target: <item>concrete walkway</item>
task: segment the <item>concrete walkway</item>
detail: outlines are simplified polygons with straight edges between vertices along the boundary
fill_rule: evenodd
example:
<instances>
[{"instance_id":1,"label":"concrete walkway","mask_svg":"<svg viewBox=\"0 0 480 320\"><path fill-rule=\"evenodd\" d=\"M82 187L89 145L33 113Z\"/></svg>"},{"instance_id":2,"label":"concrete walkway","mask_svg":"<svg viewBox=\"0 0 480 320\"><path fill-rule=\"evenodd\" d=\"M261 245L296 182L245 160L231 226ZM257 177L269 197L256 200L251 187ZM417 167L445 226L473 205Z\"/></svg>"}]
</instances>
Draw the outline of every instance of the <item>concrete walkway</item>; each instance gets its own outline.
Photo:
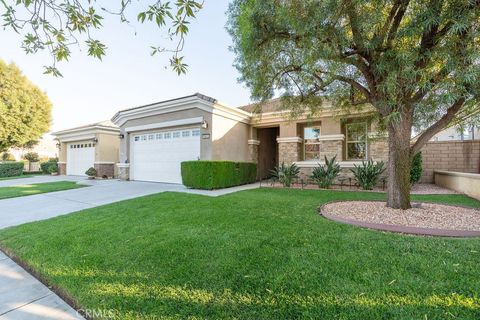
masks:
<instances>
[{"instance_id":1,"label":"concrete walkway","mask_svg":"<svg viewBox=\"0 0 480 320\"><path fill-rule=\"evenodd\" d=\"M255 184L212 191L195 190L187 189L184 185L140 182L134 181L130 182L114 180L88 180L82 177L50 176L35 177L0 181L0 187L60 181L73 181L90 186L85 188L0 200L0 229L66 214L85 209L116 202L167 191L181 192L211 196L219 196L239 191L258 188L260 184ZM37 320L55 320L84 319L66 303L36 279L0 251L0 319L19 320L28 319Z\"/></svg>"}]
</instances>

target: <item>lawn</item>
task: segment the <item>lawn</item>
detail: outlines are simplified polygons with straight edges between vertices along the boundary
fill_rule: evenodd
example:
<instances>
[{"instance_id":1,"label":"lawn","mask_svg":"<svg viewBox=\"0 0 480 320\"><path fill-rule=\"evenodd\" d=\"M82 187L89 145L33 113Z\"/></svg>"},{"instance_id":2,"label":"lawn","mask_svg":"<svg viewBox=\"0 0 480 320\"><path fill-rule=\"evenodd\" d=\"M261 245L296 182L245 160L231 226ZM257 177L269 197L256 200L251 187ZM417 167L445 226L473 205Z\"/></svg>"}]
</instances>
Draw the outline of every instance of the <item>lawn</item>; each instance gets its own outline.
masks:
<instances>
[{"instance_id":1,"label":"lawn","mask_svg":"<svg viewBox=\"0 0 480 320\"><path fill-rule=\"evenodd\" d=\"M85 187L84 185L80 185L70 181L57 181L59 182L43 183L33 184L21 185L5 187L0 187L0 200L2 199L33 195L37 194L46 193L65 190L74 189L78 188Z\"/></svg>"},{"instance_id":2,"label":"lawn","mask_svg":"<svg viewBox=\"0 0 480 320\"><path fill-rule=\"evenodd\" d=\"M0 245L19 257L49 282L70 296L84 309L110 310L119 319L346 319L480 319L480 239L453 239L409 236L368 230L327 220L318 215L317 209L322 203L337 199L383 199L383 194L355 192L271 189L266 188L241 192L216 198L180 193L164 193L95 208L45 221L32 223L0 231ZM461 195L415 196L417 200L444 202L480 208L479 202Z\"/></svg>"}]
</instances>

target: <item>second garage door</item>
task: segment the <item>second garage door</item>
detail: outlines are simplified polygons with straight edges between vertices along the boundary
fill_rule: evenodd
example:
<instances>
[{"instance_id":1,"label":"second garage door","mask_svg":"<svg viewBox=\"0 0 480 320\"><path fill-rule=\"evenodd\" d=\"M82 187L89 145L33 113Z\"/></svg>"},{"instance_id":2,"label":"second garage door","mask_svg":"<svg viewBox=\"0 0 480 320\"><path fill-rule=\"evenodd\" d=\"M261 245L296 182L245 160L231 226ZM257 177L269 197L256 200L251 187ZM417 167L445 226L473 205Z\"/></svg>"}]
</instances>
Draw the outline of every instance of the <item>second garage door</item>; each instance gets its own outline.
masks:
<instances>
[{"instance_id":1,"label":"second garage door","mask_svg":"<svg viewBox=\"0 0 480 320\"><path fill-rule=\"evenodd\" d=\"M67 175L71 175L86 176L85 172L91 167L94 167L95 155L95 148L94 144L90 143L72 143L67 145L67 162L66 171Z\"/></svg>"},{"instance_id":2,"label":"second garage door","mask_svg":"<svg viewBox=\"0 0 480 320\"><path fill-rule=\"evenodd\" d=\"M198 160L200 157L200 128L188 128L190 129L169 130L132 135L131 145L131 176L132 180L172 183L181 183L181 161Z\"/></svg>"}]
</instances>

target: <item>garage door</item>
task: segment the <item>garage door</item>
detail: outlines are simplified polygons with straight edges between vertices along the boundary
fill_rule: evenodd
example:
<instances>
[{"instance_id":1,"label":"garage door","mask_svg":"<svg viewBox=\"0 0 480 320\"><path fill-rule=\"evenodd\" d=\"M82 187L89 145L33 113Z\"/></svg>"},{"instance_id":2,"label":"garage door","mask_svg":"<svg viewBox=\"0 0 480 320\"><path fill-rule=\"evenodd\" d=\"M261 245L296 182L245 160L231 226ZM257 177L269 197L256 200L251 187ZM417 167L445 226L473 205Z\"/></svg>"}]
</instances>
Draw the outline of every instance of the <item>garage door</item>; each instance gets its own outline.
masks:
<instances>
[{"instance_id":1,"label":"garage door","mask_svg":"<svg viewBox=\"0 0 480 320\"><path fill-rule=\"evenodd\" d=\"M95 147L93 143L73 143L67 145L67 164L66 169L67 175L74 175L85 176L85 172L91 167L94 167L95 153Z\"/></svg>"},{"instance_id":2,"label":"garage door","mask_svg":"<svg viewBox=\"0 0 480 320\"><path fill-rule=\"evenodd\" d=\"M200 129L196 128L162 131L133 135L131 139L131 176L132 180L159 182L174 183L181 183L181 161L198 160L200 156Z\"/></svg>"}]
</instances>

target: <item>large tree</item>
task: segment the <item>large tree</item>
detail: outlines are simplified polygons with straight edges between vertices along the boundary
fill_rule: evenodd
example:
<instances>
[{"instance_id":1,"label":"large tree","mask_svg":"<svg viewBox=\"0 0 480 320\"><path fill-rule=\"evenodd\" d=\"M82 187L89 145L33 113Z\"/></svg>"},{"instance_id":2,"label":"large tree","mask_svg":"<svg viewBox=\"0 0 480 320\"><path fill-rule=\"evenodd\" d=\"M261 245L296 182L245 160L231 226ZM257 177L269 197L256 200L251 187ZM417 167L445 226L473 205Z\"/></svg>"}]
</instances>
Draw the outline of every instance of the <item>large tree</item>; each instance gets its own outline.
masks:
<instances>
[{"instance_id":1,"label":"large tree","mask_svg":"<svg viewBox=\"0 0 480 320\"><path fill-rule=\"evenodd\" d=\"M388 207L405 209L410 208L410 184L409 177L411 157L462 110L476 110L479 100L480 68L480 0L292 0L288 1L270 0L235 0L230 8L229 30L234 40L234 49L237 56L236 65L241 73L243 81L250 87L254 98L264 101L279 92L300 102L297 106L307 107L318 103L326 95L339 106L351 108L364 104L374 107L386 122L389 142L388 185ZM412 144L411 140L412 127L416 123L426 128Z\"/></svg>"},{"instance_id":2,"label":"large tree","mask_svg":"<svg viewBox=\"0 0 480 320\"><path fill-rule=\"evenodd\" d=\"M0 152L5 151L11 147L22 147L29 144L33 141L38 141L41 136L49 130L51 119L51 104L46 94L44 93L23 75L21 71L13 64L7 64L0 60Z\"/></svg>"},{"instance_id":3,"label":"large tree","mask_svg":"<svg viewBox=\"0 0 480 320\"><path fill-rule=\"evenodd\" d=\"M27 54L36 53L40 51L46 51L50 53L52 58L52 63L45 66L45 73L57 76L62 76L56 63L70 59L71 47L85 45L89 56L100 59L106 54L107 44L97 38L98 34L97 30L101 29L105 15L114 15L118 17L120 23L130 24L132 19L142 23L149 22L157 27L160 32L163 28L165 33L159 33L159 37L173 41L173 44L157 43L150 48L152 55L158 52L169 52L173 54L170 60L171 67L179 74L186 73L187 65L180 54L184 48L185 37L188 33L190 22L202 7L203 2L188 0L164 1L160 0L144 1L121 0L110 3L106 0L101 3L93 0L0 0L0 10L3 28L14 30L23 37L22 46Z\"/></svg>"}]
</instances>

